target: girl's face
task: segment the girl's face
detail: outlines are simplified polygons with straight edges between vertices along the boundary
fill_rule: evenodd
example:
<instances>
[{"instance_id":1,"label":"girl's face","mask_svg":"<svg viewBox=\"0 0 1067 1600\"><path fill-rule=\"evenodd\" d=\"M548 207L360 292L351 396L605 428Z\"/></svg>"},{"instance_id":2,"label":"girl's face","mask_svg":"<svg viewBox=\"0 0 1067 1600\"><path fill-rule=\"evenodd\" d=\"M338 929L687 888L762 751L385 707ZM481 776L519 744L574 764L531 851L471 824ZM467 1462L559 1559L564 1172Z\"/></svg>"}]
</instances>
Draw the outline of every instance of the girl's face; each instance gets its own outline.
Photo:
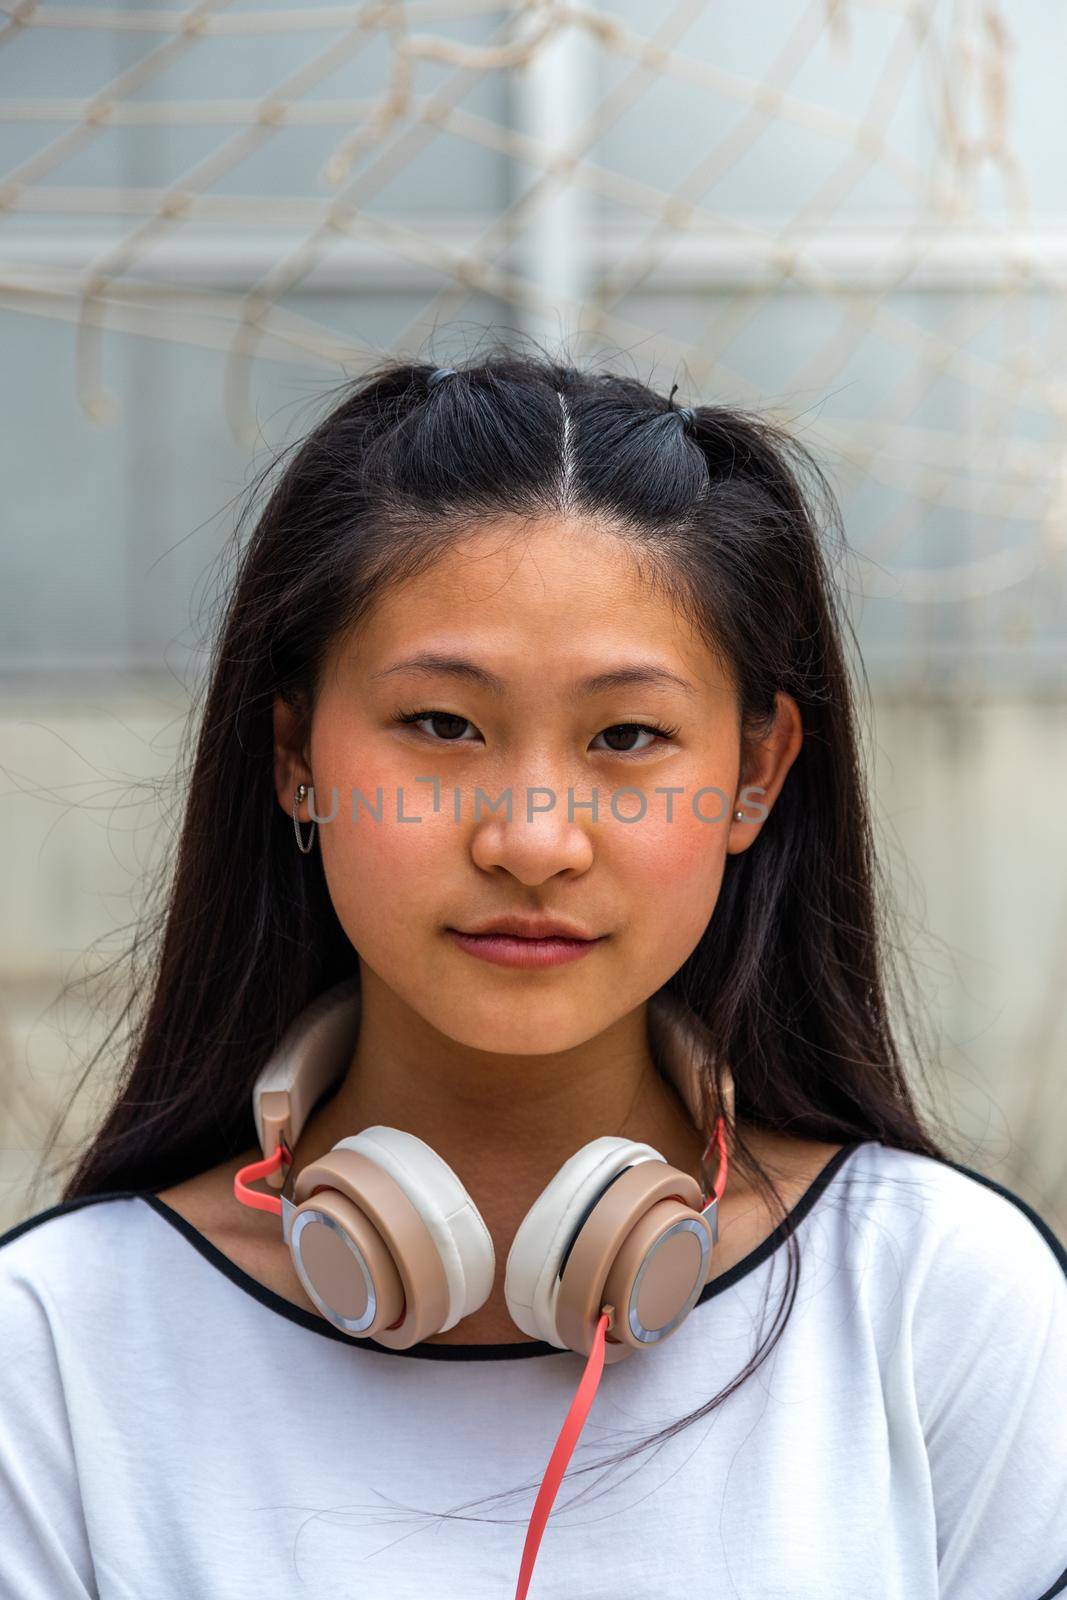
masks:
<instances>
[{"instance_id":1,"label":"girl's face","mask_svg":"<svg viewBox=\"0 0 1067 1600\"><path fill-rule=\"evenodd\" d=\"M515 1054L553 1053L582 1044L643 1003L676 972L700 940L716 905L727 852L748 848L759 831L761 813L741 796L739 721L734 692L706 645L636 571L626 543L593 525L568 519L497 528L469 536L428 571L388 593L327 661L305 752L286 746L286 710L276 707L278 801L291 814L296 784L313 783L318 836L328 888L339 919L362 962L405 1003L441 1033L472 1049ZM489 917L510 913L564 917L599 939L579 960L534 969L492 964L459 945L447 930L472 930ZM780 695L778 724L744 775L769 810L803 737L795 703ZM432 654L452 661L452 668L416 661ZM738 805L754 820L733 821Z\"/></svg>"}]
</instances>

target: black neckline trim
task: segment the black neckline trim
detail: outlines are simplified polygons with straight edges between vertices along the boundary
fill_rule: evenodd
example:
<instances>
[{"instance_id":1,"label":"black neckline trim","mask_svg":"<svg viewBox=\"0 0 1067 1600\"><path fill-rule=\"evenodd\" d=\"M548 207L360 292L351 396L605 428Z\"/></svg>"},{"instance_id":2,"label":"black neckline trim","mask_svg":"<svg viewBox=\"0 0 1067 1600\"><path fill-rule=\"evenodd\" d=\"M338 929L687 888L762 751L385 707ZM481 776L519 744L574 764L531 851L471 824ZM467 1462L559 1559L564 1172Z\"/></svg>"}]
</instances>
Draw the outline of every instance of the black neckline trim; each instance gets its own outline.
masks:
<instances>
[{"instance_id":1,"label":"black neckline trim","mask_svg":"<svg viewBox=\"0 0 1067 1600\"><path fill-rule=\"evenodd\" d=\"M420 1344L404 1349L394 1349L369 1338L354 1339L317 1314L299 1306L265 1286L242 1269L153 1191L122 1191L147 1203L157 1214L186 1238L203 1257L243 1290L271 1310L321 1336L388 1355L437 1360L507 1360L549 1355L574 1354L546 1341L484 1344ZM843 1146L826 1163L782 1222L759 1246L705 1286L693 1309L721 1294L757 1268L781 1246L800 1223L851 1153L861 1145L878 1141L862 1140Z\"/></svg>"},{"instance_id":2,"label":"black neckline trim","mask_svg":"<svg viewBox=\"0 0 1067 1600\"><path fill-rule=\"evenodd\" d=\"M204 1258L242 1290L274 1312L323 1337L341 1341L350 1347L367 1347L385 1354L436 1360L497 1360L570 1353L544 1341L493 1344L420 1345L397 1351L369 1339L353 1339L316 1314L294 1304L250 1276L151 1190L121 1189L82 1196L55 1205L20 1222L0 1236L0 1247L48 1220L86 1206L117 1199L141 1199L165 1221L185 1237ZM851 1154L863 1145L881 1142L867 1137L844 1146L832 1156L774 1232L753 1251L705 1286L695 1305L704 1304L737 1283L774 1254L801 1222ZM952 1160L934 1158L1002 1195L1025 1214L1047 1242L1062 1270L1067 1276L1067 1250L1045 1220L1017 1194L984 1174ZM1059 1593L1067 1578L1066 1572L1041 1600Z\"/></svg>"}]
</instances>

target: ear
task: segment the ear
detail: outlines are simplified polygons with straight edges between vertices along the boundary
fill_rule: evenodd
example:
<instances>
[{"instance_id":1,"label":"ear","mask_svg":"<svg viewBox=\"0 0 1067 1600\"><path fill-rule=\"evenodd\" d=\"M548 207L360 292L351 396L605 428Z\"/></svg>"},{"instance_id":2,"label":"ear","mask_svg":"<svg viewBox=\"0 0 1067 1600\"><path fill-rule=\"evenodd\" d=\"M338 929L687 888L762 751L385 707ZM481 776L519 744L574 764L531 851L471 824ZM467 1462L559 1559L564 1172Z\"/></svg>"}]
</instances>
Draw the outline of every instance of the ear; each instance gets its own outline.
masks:
<instances>
[{"instance_id":1,"label":"ear","mask_svg":"<svg viewBox=\"0 0 1067 1600\"><path fill-rule=\"evenodd\" d=\"M749 848L758 835L782 788L789 770L801 748L804 736L801 714L794 698L782 691L776 694L776 712L772 727L759 741L747 745L743 771L745 776L734 809L743 811L743 820L731 819L727 853L739 853Z\"/></svg>"},{"instance_id":2,"label":"ear","mask_svg":"<svg viewBox=\"0 0 1067 1600\"><path fill-rule=\"evenodd\" d=\"M308 727L306 715L301 707L292 705L276 695L273 706L274 760L275 791L280 805L287 815L293 816L295 792L300 782L312 787L312 776L306 753ZM306 797L296 808L296 815L300 821L310 821L308 801Z\"/></svg>"}]
</instances>

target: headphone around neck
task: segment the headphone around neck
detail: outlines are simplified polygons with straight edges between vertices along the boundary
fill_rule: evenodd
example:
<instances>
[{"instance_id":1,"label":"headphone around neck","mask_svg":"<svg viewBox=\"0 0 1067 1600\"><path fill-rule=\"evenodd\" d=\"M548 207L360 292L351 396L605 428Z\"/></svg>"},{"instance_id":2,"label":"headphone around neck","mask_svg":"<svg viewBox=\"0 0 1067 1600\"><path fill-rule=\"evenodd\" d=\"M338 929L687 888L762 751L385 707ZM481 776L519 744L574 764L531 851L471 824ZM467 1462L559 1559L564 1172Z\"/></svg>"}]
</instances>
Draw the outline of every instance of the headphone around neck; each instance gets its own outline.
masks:
<instances>
[{"instance_id":1,"label":"headphone around neck","mask_svg":"<svg viewBox=\"0 0 1067 1600\"><path fill-rule=\"evenodd\" d=\"M358 975L321 994L293 1021L253 1085L253 1114L264 1159L241 1168L233 1183L240 1203L278 1213L299 1281L325 1318L354 1339L371 1339L390 1349L406 1349L472 1315L490 1296L495 1275L495 1251L483 1218L456 1173L426 1142L403 1130L376 1124L346 1138L296 1174L291 1195L271 1196L246 1185L263 1177L272 1189L289 1187L292 1151L313 1108L351 1063L359 1031L360 991ZM540 1533L605 1366L661 1344L679 1329L708 1281L727 1166L724 1115L719 1117L703 1161L718 1143L720 1166L710 1199L693 1176L672 1166L653 1146L610 1134L595 1138L569 1157L530 1208L514 1235L507 1257L504 1290L509 1316L527 1336L588 1357L585 1373L546 1473L527 1535L517 1600L525 1596ZM661 990L649 1002L649 1015L668 1074L700 1125L699 1018ZM732 1082L728 1083L726 1111L732 1123Z\"/></svg>"}]
</instances>

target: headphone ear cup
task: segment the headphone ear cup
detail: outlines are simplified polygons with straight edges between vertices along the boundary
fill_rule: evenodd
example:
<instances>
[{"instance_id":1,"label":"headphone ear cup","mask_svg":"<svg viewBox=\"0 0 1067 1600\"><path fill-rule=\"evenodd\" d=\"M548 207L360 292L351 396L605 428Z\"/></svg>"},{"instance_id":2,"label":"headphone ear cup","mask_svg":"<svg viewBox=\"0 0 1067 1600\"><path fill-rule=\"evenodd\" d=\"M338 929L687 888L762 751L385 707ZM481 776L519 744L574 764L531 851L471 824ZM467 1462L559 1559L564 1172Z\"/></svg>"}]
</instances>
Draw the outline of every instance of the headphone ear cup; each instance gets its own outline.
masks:
<instances>
[{"instance_id":1,"label":"headphone ear cup","mask_svg":"<svg viewBox=\"0 0 1067 1600\"><path fill-rule=\"evenodd\" d=\"M377 1125L338 1142L330 1152L301 1171L294 1186L295 1203L286 1232L297 1271L310 1296L333 1324L355 1336L371 1337L394 1348L406 1348L433 1333L446 1330L488 1300L495 1273L495 1252L483 1219L455 1172L425 1142L402 1130Z\"/></svg>"},{"instance_id":2,"label":"headphone ear cup","mask_svg":"<svg viewBox=\"0 0 1067 1600\"><path fill-rule=\"evenodd\" d=\"M392 1177L420 1214L436 1246L448 1284L449 1304L442 1332L475 1311L489 1299L495 1275L495 1251L488 1229L472 1198L453 1169L427 1143L409 1132L376 1124L340 1141L335 1148L356 1150L368 1156Z\"/></svg>"},{"instance_id":3,"label":"headphone ear cup","mask_svg":"<svg viewBox=\"0 0 1067 1600\"><path fill-rule=\"evenodd\" d=\"M612 1304L614 1313L604 1350L605 1363L617 1361L668 1338L688 1315L707 1280L714 1240L708 1220L699 1211L702 1195L697 1179L670 1166L652 1146L606 1135L587 1144L566 1162L526 1215L513 1240L505 1275L505 1296L512 1319L532 1337L588 1355L603 1304Z\"/></svg>"},{"instance_id":4,"label":"headphone ear cup","mask_svg":"<svg viewBox=\"0 0 1067 1600\"><path fill-rule=\"evenodd\" d=\"M507 1259L505 1275L505 1297L511 1317L528 1336L568 1349L556 1326L556 1309L563 1263L585 1219L600 1197L627 1167L642 1159L663 1163L663 1157L650 1146L615 1136L600 1136L569 1157L526 1214L514 1236Z\"/></svg>"}]
</instances>

